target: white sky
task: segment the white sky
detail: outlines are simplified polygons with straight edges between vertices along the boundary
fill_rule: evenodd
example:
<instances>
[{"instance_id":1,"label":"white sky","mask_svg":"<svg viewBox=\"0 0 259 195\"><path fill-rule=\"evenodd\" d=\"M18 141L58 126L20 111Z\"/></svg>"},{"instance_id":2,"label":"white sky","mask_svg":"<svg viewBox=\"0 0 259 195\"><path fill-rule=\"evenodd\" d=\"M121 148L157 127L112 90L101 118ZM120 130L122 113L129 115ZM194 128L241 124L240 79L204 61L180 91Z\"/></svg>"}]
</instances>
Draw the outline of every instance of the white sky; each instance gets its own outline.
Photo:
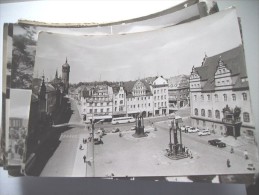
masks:
<instances>
[{"instance_id":1,"label":"white sky","mask_svg":"<svg viewBox=\"0 0 259 195\"><path fill-rule=\"evenodd\" d=\"M162 75L167 78L181 74L190 74L193 65L200 66L205 52L209 57L236 47L241 44L239 28L235 9L230 9L192 22L167 28L161 30L123 35L97 36L80 36L55 34L42 32L39 36L36 57L35 73L39 76L44 72L44 75L50 79L54 77L56 69L61 73L61 67L65 62L66 56L71 67L70 82L75 83L82 81L94 81L98 80L121 81L134 80L140 78L151 76Z\"/></svg>"},{"instance_id":2,"label":"white sky","mask_svg":"<svg viewBox=\"0 0 259 195\"><path fill-rule=\"evenodd\" d=\"M10 117L16 117L25 119L29 119L29 115L31 96L31 91L29 90L11 89L10 94L10 95L12 98L10 100Z\"/></svg>"}]
</instances>

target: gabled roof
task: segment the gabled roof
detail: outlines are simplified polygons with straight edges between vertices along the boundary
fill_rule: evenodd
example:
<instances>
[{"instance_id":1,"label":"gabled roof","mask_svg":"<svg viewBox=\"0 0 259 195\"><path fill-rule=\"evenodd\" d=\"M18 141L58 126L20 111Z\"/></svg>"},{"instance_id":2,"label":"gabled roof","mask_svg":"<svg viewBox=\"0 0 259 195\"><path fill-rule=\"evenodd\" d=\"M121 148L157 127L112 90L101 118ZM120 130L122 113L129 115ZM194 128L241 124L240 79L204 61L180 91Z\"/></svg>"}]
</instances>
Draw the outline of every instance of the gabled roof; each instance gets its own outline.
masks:
<instances>
[{"instance_id":1,"label":"gabled roof","mask_svg":"<svg viewBox=\"0 0 259 195\"><path fill-rule=\"evenodd\" d=\"M123 83L123 87L126 92L127 96L128 96L132 95L132 91L135 84L138 80L134 81L128 81ZM139 80L145 85L146 89L146 95L150 95L151 93L151 91L150 86L146 80L142 79L143 80Z\"/></svg>"},{"instance_id":2,"label":"gabled roof","mask_svg":"<svg viewBox=\"0 0 259 195\"><path fill-rule=\"evenodd\" d=\"M239 45L241 46L232 49L228 51L215 55L216 56L207 57L201 67L196 67L195 69L200 77L201 77L201 81L205 81L206 82L203 88L202 89L203 91L214 90L215 86L214 81L215 72L216 72L218 66L218 62L220 58L220 55L223 61L226 68L230 70L231 74L231 76L238 76L239 79L243 78L247 78L247 74L246 69L244 52L243 45ZM243 86L247 85L248 88L248 84L244 84L243 82L237 80L237 81L234 86L234 88L239 86Z\"/></svg>"}]
</instances>

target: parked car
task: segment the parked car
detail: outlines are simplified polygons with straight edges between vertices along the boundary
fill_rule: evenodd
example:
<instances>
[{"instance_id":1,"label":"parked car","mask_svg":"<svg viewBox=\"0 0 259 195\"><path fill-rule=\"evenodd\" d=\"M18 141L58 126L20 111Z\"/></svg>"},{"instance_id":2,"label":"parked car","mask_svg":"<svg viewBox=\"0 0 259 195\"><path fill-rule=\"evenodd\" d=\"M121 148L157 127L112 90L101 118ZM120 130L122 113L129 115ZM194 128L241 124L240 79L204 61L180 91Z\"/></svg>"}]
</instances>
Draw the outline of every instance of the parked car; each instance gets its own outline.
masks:
<instances>
[{"instance_id":1,"label":"parked car","mask_svg":"<svg viewBox=\"0 0 259 195\"><path fill-rule=\"evenodd\" d=\"M181 131L185 131L186 129L186 127L185 126L181 126L180 130L181 128Z\"/></svg>"},{"instance_id":2,"label":"parked car","mask_svg":"<svg viewBox=\"0 0 259 195\"><path fill-rule=\"evenodd\" d=\"M194 127L190 127L190 129L189 127L187 131L189 132L187 133L194 133L198 132L198 129Z\"/></svg>"},{"instance_id":3,"label":"parked car","mask_svg":"<svg viewBox=\"0 0 259 195\"><path fill-rule=\"evenodd\" d=\"M210 140L207 142L211 145L216 146L221 148L226 147L226 144L220 140L218 139L212 139L214 140Z\"/></svg>"},{"instance_id":4,"label":"parked car","mask_svg":"<svg viewBox=\"0 0 259 195\"><path fill-rule=\"evenodd\" d=\"M210 131L208 130L201 130L203 131L199 131L198 134L200 136L210 135Z\"/></svg>"},{"instance_id":5,"label":"parked car","mask_svg":"<svg viewBox=\"0 0 259 195\"><path fill-rule=\"evenodd\" d=\"M188 129L192 128L189 126L185 126L185 132L188 132Z\"/></svg>"},{"instance_id":6,"label":"parked car","mask_svg":"<svg viewBox=\"0 0 259 195\"><path fill-rule=\"evenodd\" d=\"M251 163L249 163L247 167L247 169L253 171L251 170L255 170L255 168L253 164Z\"/></svg>"},{"instance_id":7,"label":"parked car","mask_svg":"<svg viewBox=\"0 0 259 195\"><path fill-rule=\"evenodd\" d=\"M120 132L120 129L118 128L114 129L113 128L112 133Z\"/></svg>"}]
</instances>

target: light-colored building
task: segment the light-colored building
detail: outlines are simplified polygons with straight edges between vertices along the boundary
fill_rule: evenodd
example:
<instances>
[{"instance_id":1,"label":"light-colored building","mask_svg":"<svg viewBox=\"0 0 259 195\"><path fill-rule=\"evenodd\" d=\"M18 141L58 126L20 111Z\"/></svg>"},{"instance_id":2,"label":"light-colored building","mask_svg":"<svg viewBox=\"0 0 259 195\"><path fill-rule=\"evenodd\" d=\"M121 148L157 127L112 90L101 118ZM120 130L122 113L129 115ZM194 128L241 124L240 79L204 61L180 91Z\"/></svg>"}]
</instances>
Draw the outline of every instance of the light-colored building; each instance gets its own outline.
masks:
<instances>
[{"instance_id":1,"label":"light-colored building","mask_svg":"<svg viewBox=\"0 0 259 195\"><path fill-rule=\"evenodd\" d=\"M195 68L193 67L190 78L190 90L191 112L191 118L192 126L202 128L207 128L219 134L231 135L236 137L241 136L239 135L253 138L255 126L252 114L250 96L246 70L243 46L238 47L217 55L210 57L205 56L201 66Z\"/></svg>"},{"instance_id":2,"label":"light-colored building","mask_svg":"<svg viewBox=\"0 0 259 195\"><path fill-rule=\"evenodd\" d=\"M152 116L153 114L153 98L150 86L149 85L146 81L142 80L136 80L138 81L133 81L125 82L124 84L124 88L126 93L127 105L127 112L128 116L135 116L139 113L142 112L144 117Z\"/></svg>"},{"instance_id":3,"label":"light-colored building","mask_svg":"<svg viewBox=\"0 0 259 195\"><path fill-rule=\"evenodd\" d=\"M113 110L112 108L113 114L112 112L113 118L119 117L123 117L127 115L126 94L126 93L122 86L117 86L119 87L113 87Z\"/></svg>"},{"instance_id":4,"label":"light-colored building","mask_svg":"<svg viewBox=\"0 0 259 195\"><path fill-rule=\"evenodd\" d=\"M158 76L153 82L151 86L151 90L153 95L153 115L164 115L169 114L169 104L168 87L168 83L166 79L165 80L162 76Z\"/></svg>"},{"instance_id":5,"label":"light-colored building","mask_svg":"<svg viewBox=\"0 0 259 195\"><path fill-rule=\"evenodd\" d=\"M85 95L81 97L82 115L84 116L83 119L87 121L91 121L92 119L97 120L103 120L101 119L107 120L111 120L112 118L113 98L113 92L112 87L105 85L99 85L95 87L92 87L87 93L85 92L84 91Z\"/></svg>"}]
</instances>

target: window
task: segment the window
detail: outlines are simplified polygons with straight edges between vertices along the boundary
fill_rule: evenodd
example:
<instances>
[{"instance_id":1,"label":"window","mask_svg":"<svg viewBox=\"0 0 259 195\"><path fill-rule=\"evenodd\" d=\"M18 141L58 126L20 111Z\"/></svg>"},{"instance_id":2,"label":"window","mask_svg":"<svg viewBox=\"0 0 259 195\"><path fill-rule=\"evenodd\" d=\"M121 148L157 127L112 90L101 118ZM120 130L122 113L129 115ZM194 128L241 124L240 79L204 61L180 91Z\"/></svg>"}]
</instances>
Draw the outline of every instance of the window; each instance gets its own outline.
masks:
<instances>
[{"instance_id":1,"label":"window","mask_svg":"<svg viewBox=\"0 0 259 195\"><path fill-rule=\"evenodd\" d=\"M102 106L103 106L103 103L99 104Z\"/></svg>"},{"instance_id":2,"label":"window","mask_svg":"<svg viewBox=\"0 0 259 195\"><path fill-rule=\"evenodd\" d=\"M205 109L202 109L201 112L201 116L205 117Z\"/></svg>"},{"instance_id":3,"label":"window","mask_svg":"<svg viewBox=\"0 0 259 195\"><path fill-rule=\"evenodd\" d=\"M223 94L224 101L227 101L227 94Z\"/></svg>"},{"instance_id":4,"label":"window","mask_svg":"<svg viewBox=\"0 0 259 195\"><path fill-rule=\"evenodd\" d=\"M235 101L236 101L236 95L234 94L232 94L232 100Z\"/></svg>"},{"instance_id":5,"label":"window","mask_svg":"<svg viewBox=\"0 0 259 195\"><path fill-rule=\"evenodd\" d=\"M117 105L117 101L115 101L115 105Z\"/></svg>"},{"instance_id":6,"label":"window","mask_svg":"<svg viewBox=\"0 0 259 195\"><path fill-rule=\"evenodd\" d=\"M209 93L207 96L208 101L212 100L211 99Z\"/></svg>"},{"instance_id":7,"label":"window","mask_svg":"<svg viewBox=\"0 0 259 195\"><path fill-rule=\"evenodd\" d=\"M167 105L165 101L165 103L165 108Z\"/></svg>"},{"instance_id":8,"label":"window","mask_svg":"<svg viewBox=\"0 0 259 195\"><path fill-rule=\"evenodd\" d=\"M204 101L204 95L201 95L201 100Z\"/></svg>"},{"instance_id":9,"label":"window","mask_svg":"<svg viewBox=\"0 0 259 195\"><path fill-rule=\"evenodd\" d=\"M166 95L164 95L164 99L166 99Z\"/></svg>"},{"instance_id":10,"label":"window","mask_svg":"<svg viewBox=\"0 0 259 195\"><path fill-rule=\"evenodd\" d=\"M218 101L218 95L216 94L213 96L215 97L215 101Z\"/></svg>"},{"instance_id":11,"label":"window","mask_svg":"<svg viewBox=\"0 0 259 195\"><path fill-rule=\"evenodd\" d=\"M161 100L163 100L163 96L161 94Z\"/></svg>"},{"instance_id":12,"label":"window","mask_svg":"<svg viewBox=\"0 0 259 195\"><path fill-rule=\"evenodd\" d=\"M90 109L89 112L92 113L92 109Z\"/></svg>"},{"instance_id":13,"label":"window","mask_svg":"<svg viewBox=\"0 0 259 195\"><path fill-rule=\"evenodd\" d=\"M120 100L120 104L123 104L123 100Z\"/></svg>"},{"instance_id":14,"label":"window","mask_svg":"<svg viewBox=\"0 0 259 195\"><path fill-rule=\"evenodd\" d=\"M161 106L163 107L163 102L161 102Z\"/></svg>"},{"instance_id":15,"label":"window","mask_svg":"<svg viewBox=\"0 0 259 195\"><path fill-rule=\"evenodd\" d=\"M194 100L197 101L197 95L194 95Z\"/></svg>"},{"instance_id":16,"label":"window","mask_svg":"<svg viewBox=\"0 0 259 195\"><path fill-rule=\"evenodd\" d=\"M148 105L150 108L150 103Z\"/></svg>"},{"instance_id":17,"label":"window","mask_svg":"<svg viewBox=\"0 0 259 195\"><path fill-rule=\"evenodd\" d=\"M109 108L107 108L107 112L109 112Z\"/></svg>"},{"instance_id":18,"label":"window","mask_svg":"<svg viewBox=\"0 0 259 195\"><path fill-rule=\"evenodd\" d=\"M217 110L215 112L215 117L218 119L220 119L220 112L221 111Z\"/></svg>"},{"instance_id":19,"label":"window","mask_svg":"<svg viewBox=\"0 0 259 195\"><path fill-rule=\"evenodd\" d=\"M101 109L101 113L103 113L103 109Z\"/></svg>"},{"instance_id":20,"label":"window","mask_svg":"<svg viewBox=\"0 0 259 195\"><path fill-rule=\"evenodd\" d=\"M156 100L156 96L154 96L154 100Z\"/></svg>"},{"instance_id":21,"label":"window","mask_svg":"<svg viewBox=\"0 0 259 195\"><path fill-rule=\"evenodd\" d=\"M97 109L95 109L94 112L97 113Z\"/></svg>"},{"instance_id":22,"label":"window","mask_svg":"<svg viewBox=\"0 0 259 195\"><path fill-rule=\"evenodd\" d=\"M154 105L156 108L156 103Z\"/></svg>"},{"instance_id":23,"label":"window","mask_svg":"<svg viewBox=\"0 0 259 195\"><path fill-rule=\"evenodd\" d=\"M197 117L198 115L198 109L196 107L194 110L194 113Z\"/></svg>"},{"instance_id":24,"label":"window","mask_svg":"<svg viewBox=\"0 0 259 195\"><path fill-rule=\"evenodd\" d=\"M158 101L159 99L159 97L161 96L157 96Z\"/></svg>"},{"instance_id":25,"label":"window","mask_svg":"<svg viewBox=\"0 0 259 195\"><path fill-rule=\"evenodd\" d=\"M156 90L154 90L154 94L156 94Z\"/></svg>"},{"instance_id":26,"label":"window","mask_svg":"<svg viewBox=\"0 0 259 195\"><path fill-rule=\"evenodd\" d=\"M249 113L245 112L243 114L243 121L246 122L250 122L250 118Z\"/></svg>"},{"instance_id":27,"label":"window","mask_svg":"<svg viewBox=\"0 0 259 195\"><path fill-rule=\"evenodd\" d=\"M242 93L243 97L243 100L246 101L247 101L247 94L246 93Z\"/></svg>"},{"instance_id":28,"label":"window","mask_svg":"<svg viewBox=\"0 0 259 195\"><path fill-rule=\"evenodd\" d=\"M208 117L211 118L212 116L212 111L210 110L208 110Z\"/></svg>"},{"instance_id":29,"label":"window","mask_svg":"<svg viewBox=\"0 0 259 195\"><path fill-rule=\"evenodd\" d=\"M166 89L164 89L164 93L166 93Z\"/></svg>"},{"instance_id":30,"label":"window","mask_svg":"<svg viewBox=\"0 0 259 195\"><path fill-rule=\"evenodd\" d=\"M117 107L115 107L115 111L117 111Z\"/></svg>"},{"instance_id":31,"label":"window","mask_svg":"<svg viewBox=\"0 0 259 195\"><path fill-rule=\"evenodd\" d=\"M97 103L95 103L95 106L97 106Z\"/></svg>"}]
</instances>

